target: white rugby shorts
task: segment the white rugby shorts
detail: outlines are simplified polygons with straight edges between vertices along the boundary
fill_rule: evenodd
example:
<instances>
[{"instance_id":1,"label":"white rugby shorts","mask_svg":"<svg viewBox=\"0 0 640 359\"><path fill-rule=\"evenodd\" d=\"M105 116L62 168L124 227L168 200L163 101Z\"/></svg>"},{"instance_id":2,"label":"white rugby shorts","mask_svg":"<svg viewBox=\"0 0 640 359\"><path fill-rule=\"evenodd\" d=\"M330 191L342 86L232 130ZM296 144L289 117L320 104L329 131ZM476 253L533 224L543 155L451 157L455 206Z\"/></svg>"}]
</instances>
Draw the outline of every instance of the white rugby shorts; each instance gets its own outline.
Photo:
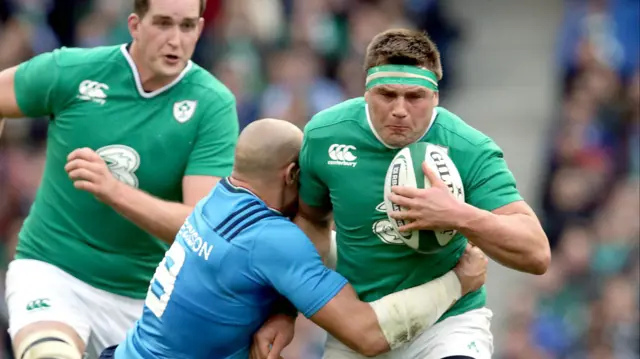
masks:
<instances>
[{"instance_id":1,"label":"white rugby shorts","mask_svg":"<svg viewBox=\"0 0 640 359\"><path fill-rule=\"evenodd\" d=\"M105 347L118 344L124 340L127 332L141 315L144 301L114 294L95 288L74 277L57 267L45 262L25 259L11 261L6 276L6 288L5 292L9 315L9 333L13 339L19 330L30 324L41 321L53 321L65 323L74 329L86 345L86 359L97 359Z\"/></svg>"},{"instance_id":2,"label":"white rugby shorts","mask_svg":"<svg viewBox=\"0 0 640 359\"><path fill-rule=\"evenodd\" d=\"M480 308L455 316L449 317L427 329L410 343L390 352L375 357L381 359L440 359L452 356L466 356L476 359L490 359L493 352L493 338L490 328L491 319L493 315L492 311L487 308ZM366 357L358 354L328 334L323 359L366 359Z\"/></svg>"}]
</instances>

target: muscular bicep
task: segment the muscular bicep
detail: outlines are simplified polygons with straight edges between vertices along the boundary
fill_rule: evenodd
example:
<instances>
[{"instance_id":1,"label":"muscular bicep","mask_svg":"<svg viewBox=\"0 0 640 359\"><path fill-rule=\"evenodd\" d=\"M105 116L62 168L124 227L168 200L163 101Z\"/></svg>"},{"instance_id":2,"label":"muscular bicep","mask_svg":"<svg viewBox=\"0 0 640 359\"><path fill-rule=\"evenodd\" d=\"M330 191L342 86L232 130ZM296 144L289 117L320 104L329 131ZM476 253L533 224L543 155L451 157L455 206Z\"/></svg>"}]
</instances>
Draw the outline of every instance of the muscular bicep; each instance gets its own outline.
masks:
<instances>
[{"instance_id":1,"label":"muscular bicep","mask_svg":"<svg viewBox=\"0 0 640 359\"><path fill-rule=\"evenodd\" d=\"M189 175L183 177L182 185L183 191L183 203L190 206L195 206L202 198L206 197L220 179L220 177L212 176Z\"/></svg>"},{"instance_id":2,"label":"muscular bicep","mask_svg":"<svg viewBox=\"0 0 640 359\"><path fill-rule=\"evenodd\" d=\"M498 215L509 215L520 214L529 216L537 218L536 214L530 206L523 200L512 202L501 207L497 208L491 212Z\"/></svg>"},{"instance_id":3,"label":"muscular bicep","mask_svg":"<svg viewBox=\"0 0 640 359\"><path fill-rule=\"evenodd\" d=\"M6 69L0 72L0 118L9 118L24 117L24 115L20 109L17 102L15 90L15 74L18 66ZM0 133L2 129L0 123Z\"/></svg>"}]
</instances>

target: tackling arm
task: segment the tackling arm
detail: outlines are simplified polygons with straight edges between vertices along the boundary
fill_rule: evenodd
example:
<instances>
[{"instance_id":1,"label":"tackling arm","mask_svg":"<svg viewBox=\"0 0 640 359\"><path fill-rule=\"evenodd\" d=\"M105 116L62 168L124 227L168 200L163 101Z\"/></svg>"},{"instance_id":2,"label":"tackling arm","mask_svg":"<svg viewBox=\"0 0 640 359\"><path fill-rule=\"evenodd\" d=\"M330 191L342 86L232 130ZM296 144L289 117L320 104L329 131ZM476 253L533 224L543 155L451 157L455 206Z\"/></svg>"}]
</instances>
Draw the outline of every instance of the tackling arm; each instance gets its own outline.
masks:
<instances>
[{"instance_id":1,"label":"tackling arm","mask_svg":"<svg viewBox=\"0 0 640 359\"><path fill-rule=\"evenodd\" d=\"M352 287L348 284L333 298L310 318L315 323L352 349L365 356L375 356L388 351L412 340L426 329L434 324L463 294L460 282L454 272L450 271L442 277L416 287L391 294L371 303L361 302Z\"/></svg>"},{"instance_id":2,"label":"tackling arm","mask_svg":"<svg viewBox=\"0 0 640 359\"><path fill-rule=\"evenodd\" d=\"M313 245L298 228L289 222L282 221L280 225L265 225L250 254L257 276L288 299L301 313L353 349L364 355L373 356L397 347L411 340L438 320L455 301L465 294L480 287L485 281L487 260L480 250L469 246L454 269L443 276L425 284L390 294L376 301L369 303L362 302L344 277L322 265L321 259Z\"/></svg>"}]
</instances>

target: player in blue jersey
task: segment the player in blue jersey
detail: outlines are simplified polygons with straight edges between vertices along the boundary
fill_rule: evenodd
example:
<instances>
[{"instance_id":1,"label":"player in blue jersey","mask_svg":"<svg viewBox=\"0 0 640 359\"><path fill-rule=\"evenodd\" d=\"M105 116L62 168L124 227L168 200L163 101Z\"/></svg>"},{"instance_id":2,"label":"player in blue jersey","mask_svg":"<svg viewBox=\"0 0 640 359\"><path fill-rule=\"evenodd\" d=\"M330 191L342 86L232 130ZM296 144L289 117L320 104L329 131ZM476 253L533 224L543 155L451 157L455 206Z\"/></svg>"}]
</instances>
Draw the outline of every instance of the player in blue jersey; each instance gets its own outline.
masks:
<instances>
[{"instance_id":1,"label":"player in blue jersey","mask_svg":"<svg viewBox=\"0 0 640 359\"><path fill-rule=\"evenodd\" d=\"M296 126L284 121L268 119L257 121L246 127L238 139L232 176L222 180L207 197L200 201L179 232L175 241L158 267L149 289L142 316L117 348L108 348L101 358L131 359L172 358L212 358L247 359L250 355L253 335L272 314L287 313L293 321L298 310L353 349L367 356L383 353L431 325L461 296L480 287L484 282L487 261L480 251L470 249L456 269L433 281L392 295L371 303L362 303L344 277L324 266L313 244L290 219L296 214L298 199L298 169L297 160L303 134ZM406 334L391 343L385 339L384 331L404 326ZM268 348L254 347L251 358L268 358ZM404 304L399 311L398 301Z\"/></svg>"}]
</instances>

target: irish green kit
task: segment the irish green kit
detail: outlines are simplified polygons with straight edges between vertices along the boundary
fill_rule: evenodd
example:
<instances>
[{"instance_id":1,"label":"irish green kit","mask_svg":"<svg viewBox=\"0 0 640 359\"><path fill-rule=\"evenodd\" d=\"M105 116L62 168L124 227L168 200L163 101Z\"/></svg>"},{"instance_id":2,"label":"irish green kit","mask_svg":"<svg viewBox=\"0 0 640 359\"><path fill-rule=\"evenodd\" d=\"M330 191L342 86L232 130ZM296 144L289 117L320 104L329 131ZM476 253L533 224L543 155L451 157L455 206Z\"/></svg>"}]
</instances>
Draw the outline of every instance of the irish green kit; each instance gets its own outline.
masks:
<instances>
[{"instance_id":1,"label":"irish green kit","mask_svg":"<svg viewBox=\"0 0 640 359\"><path fill-rule=\"evenodd\" d=\"M399 149L390 148L383 143L371 125L364 98L357 98L342 103L319 113L306 126L303 147L300 155L301 177L300 194L303 201L310 206L332 206L337 235L337 271L346 277L364 302L374 301L388 294L425 283L446 273L456 265L468 241L460 233L438 253L426 254L417 253L402 242L387 218L383 200L384 178L391 161ZM504 161L502 151L492 140L444 108L438 107L434 112L430 127L420 140L444 147L460 172L465 191L465 201L473 206L490 211L521 199L516 187L514 178ZM485 306L486 298L485 287L460 299L441 319Z\"/></svg>"},{"instance_id":2,"label":"irish green kit","mask_svg":"<svg viewBox=\"0 0 640 359\"><path fill-rule=\"evenodd\" d=\"M64 168L68 154L78 148L88 147L100 154L114 176L123 182L165 200L182 202L182 180L185 175L225 176L230 174L238 131L234 97L226 88L206 71L190 62L177 79L170 84L153 92L144 92L134 63L125 45L90 49L62 49L40 55L21 65L15 74L15 90L18 104L22 112L29 117L50 117L45 170L35 201L20 233L16 258L36 259L53 264L92 286L117 294L137 298L144 298L152 275L167 246L120 215L89 193L75 189Z\"/></svg>"}]
</instances>

